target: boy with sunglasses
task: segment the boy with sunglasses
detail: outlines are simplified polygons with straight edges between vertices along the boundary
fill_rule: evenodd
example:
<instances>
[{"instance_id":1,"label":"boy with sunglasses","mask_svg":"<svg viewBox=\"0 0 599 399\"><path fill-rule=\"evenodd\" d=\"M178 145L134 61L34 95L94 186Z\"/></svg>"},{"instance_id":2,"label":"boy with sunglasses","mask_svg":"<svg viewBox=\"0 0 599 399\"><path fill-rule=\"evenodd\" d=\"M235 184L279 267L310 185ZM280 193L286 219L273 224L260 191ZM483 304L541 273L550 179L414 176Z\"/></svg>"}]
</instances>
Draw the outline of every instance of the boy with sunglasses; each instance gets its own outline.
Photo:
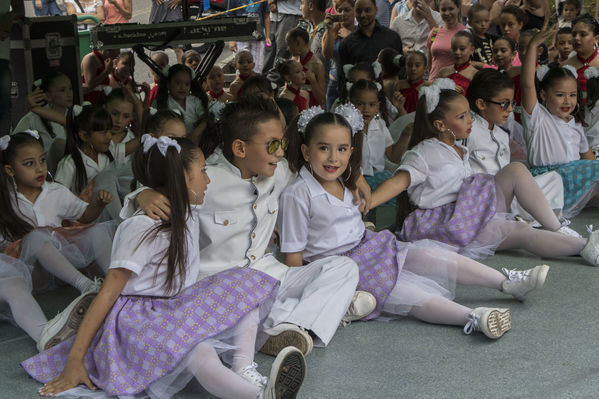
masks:
<instances>
[{"instance_id":1,"label":"boy with sunglasses","mask_svg":"<svg viewBox=\"0 0 599 399\"><path fill-rule=\"evenodd\" d=\"M280 280L281 284L276 300L264 323L264 328L269 338L262 349L264 353L275 355L286 346L293 345L307 355L313 348L313 336L325 347L333 336L340 322L360 319L370 313L376 306L374 297L368 293L355 291L359 279L357 265L350 258L334 256L299 267L290 268L276 259L267 249L275 228L279 206L279 195L295 178L283 157L287 142L276 104L271 100L249 96L227 105L220 116L222 137L217 138L222 143L207 159L207 172L211 180L200 214L200 236L201 266L200 279L231 267L251 267L262 271ZM149 190L130 194L129 199L136 194L141 208L151 217L168 218L169 203L161 194ZM361 178L361 192L369 195L368 184ZM130 210L126 199L124 211ZM208 141L216 137L202 137Z\"/></svg>"}]
</instances>

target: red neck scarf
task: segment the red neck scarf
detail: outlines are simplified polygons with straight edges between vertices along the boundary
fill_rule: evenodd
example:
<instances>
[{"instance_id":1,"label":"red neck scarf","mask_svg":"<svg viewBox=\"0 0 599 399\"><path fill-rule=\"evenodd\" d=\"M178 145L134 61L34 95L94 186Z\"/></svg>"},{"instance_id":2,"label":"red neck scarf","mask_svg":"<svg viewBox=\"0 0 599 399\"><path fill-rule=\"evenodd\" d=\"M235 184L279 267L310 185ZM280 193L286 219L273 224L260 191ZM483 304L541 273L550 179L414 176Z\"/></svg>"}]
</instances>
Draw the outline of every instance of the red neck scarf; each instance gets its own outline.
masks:
<instances>
[{"instance_id":1,"label":"red neck scarf","mask_svg":"<svg viewBox=\"0 0 599 399\"><path fill-rule=\"evenodd\" d=\"M216 93L211 90L209 90L209 94L211 98L216 99L223 95L224 93L224 89L222 89L218 92L216 92Z\"/></svg>"},{"instance_id":2,"label":"red neck scarf","mask_svg":"<svg viewBox=\"0 0 599 399\"><path fill-rule=\"evenodd\" d=\"M454 66L456 73L458 73L464 70L470 66L470 62L469 61L463 64L458 66L459 65L454 65Z\"/></svg>"},{"instance_id":3,"label":"red neck scarf","mask_svg":"<svg viewBox=\"0 0 599 399\"><path fill-rule=\"evenodd\" d=\"M313 52L312 51L308 51L308 52L306 55L302 60L301 56L299 60L305 72L307 71L307 67L306 69L305 65L313 56Z\"/></svg>"}]
</instances>

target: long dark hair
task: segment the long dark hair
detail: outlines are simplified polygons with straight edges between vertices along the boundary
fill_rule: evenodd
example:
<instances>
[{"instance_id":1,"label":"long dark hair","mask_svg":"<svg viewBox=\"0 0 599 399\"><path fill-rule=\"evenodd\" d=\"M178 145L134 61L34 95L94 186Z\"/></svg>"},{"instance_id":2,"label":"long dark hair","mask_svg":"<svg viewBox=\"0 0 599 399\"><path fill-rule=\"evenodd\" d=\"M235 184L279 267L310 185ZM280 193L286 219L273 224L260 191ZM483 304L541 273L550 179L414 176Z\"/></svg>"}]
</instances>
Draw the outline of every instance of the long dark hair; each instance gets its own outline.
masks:
<instances>
[{"instance_id":1,"label":"long dark hair","mask_svg":"<svg viewBox=\"0 0 599 399\"><path fill-rule=\"evenodd\" d=\"M387 126L389 125L389 112L387 106L386 97L383 90L379 90L377 86L374 82L367 80L362 79L354 83L351 88L349 92L349 98L350 102L354 103L356 97L360 92L365 91L372 91L376 92L379 103L379 113L382 118Z\"/></svg>"},{"instance_id":2,"label":"long dark hair","mask_svg":"<svg viewBox=\"0 0 599 399\"><path fill-rule=\"evenodd\" d=\"M138 247L146 240L155 240L160 233L165 232L169 233L169 247L162 253L161 264L167 259L167 271L165 287L167 293L179 293L185 278L188 249L186 236L189 232L187 228L187 221L191 211L187 186L184 172L189 170L193 161L197 159L201 151L189 140L185 138L171 138L178 143L181 148L180 154L174 147L167 147L166 155L162 155L156 144L151 147L146 154L141 146L135 152L133 162L133 173L135 178L144 185L162 193L169 199L171 212L169 220L163 221L157 226L146 232L140 240ZM179 278L181 283L179 287L175 285L175 278Z\"/></svg>"},{"instance_id":3,"label":"long dark hair","mask_svg":"<svg viewBox=\"0 0 599 399\"><path fill-rule=\"evenodd\" d=\"M60 70L53 70L48 73L42 77L40 87L42 91L47 92L49 89L58 78L65 77L69 77ZM39 117L44 127L51 138L55 138L56 135L50 122L44 118Z\"/></svg>"},{"instance_id":4,"label":"long dark hair","mask_svg":"<svg viewBox=\"0 0 599 399\"><path fill-rule=\"evenodd\" d=\"M0 160L1 164L0 171L0 203L2 210L0 213L0 234L6 241L16 241L32 231L34 227L32 221L28 221L22 218L18 212L13 208L13 204L18 204L17 199L17 193L13 186L12 178L6 173L5 166L12 165L19 149L25 146L39 145L43 148L43 142L26 133L17 133L10 136L10 140L7 147L4 151L0 151Z\"/></svg>"},{"instance_id":5,"label":"long dark hair","mask_svg":"<svg viewBox=\"0 0 599 399\"><path fill-rule=\"evenodd\" d=\"M432 123L436 120L443 120L450 107L450 103L459 98L463 98L463 95L454 90L444 89L440 91L438 106L430 113L427 112L426 96L422 95L419 99L417 105L413 132L410 138L407 149L410 150L424 140L437 137L439 133ZM397 205L396 222L397 228L400 230L406 217L414 210L414 206L410 203L407 191L403 191L398 197Z\"/></svg>"},{"instance_id":6,"label":"long dark hair","mask_svg":"<svg viewBox=\"0 0 599 399\"><path fill-rule=\"evenodd\" d=\"M79 193L84 189L88 182L88 178L80 151L84 143L81 139L79 133L80 131L93 132L110 130L112 127L112 119L109 113L103 108L92 105L87 105L82 108L81 112L78 116L74 116L72 107L67 114L67 127L66 125L67 138L65 152L64 156L71 155L75 166L75 180L74 192ZM112 161L115 159L109 151L103 153Z\"/></svg>"},{"instance_id":7,"label":"long dark hair","mask_svg":"<svg viewBox=\"0 0 599 399\"><path fill-rule=\"evenodd\" d=\"M543 91L547 92L557 81L565 79L572 79L576 82L577 92L577 109L572 114L574 117L576 122L580 123L584 123L584 104L581 89L577 78L568 70L562 67L556 67L549 70L540 82L539 89L538 102L543 102L539 92Z\"/></svg>"},{"instance_id":8,"label":"long dark hair","mask_svg":"<svg viewBox=\"0 0 599 399\"><path fill-rule=\"evenodd\" d=\"M596 78L587 79L587 101L588 107L592 109L596 104L599 99L599 77L594 77Z\"/></svg>"},{"instance_id":9,"label":"long dark hair","mask_svg":"<svg viewBox=\"0 0 599 399\"><path fill-rule=\"evenodd\" d=\"M477 72L474 76L471 82L466 95L471 109L478 114L481 114L475 101L478 99L488 100L497 95L501 91L505 89L514 89L514 83L507 72L503 72L489 68L485 68Z\"/></svg>"},{"instance_id":10,"label":"long dark hair","mask_svg":"<svg viewBox=\"0 0 599 399\"><path fill-rule=\"evenodd\" d=\"M232 144L237 138L248 142L256 133L257 125L273 119L280 120L280 112L274 100L270 99L265 99L258 96L244 96L236 102L231 102L227 104L221 114L218 129L207 130L200 138L199 146L207 157L214 152L219 145L223 146L222 150L225 157L231 162L234 158L232 150Z\"/></svg>"},{"instance_id":11,"label":"long dark hair","mask_svg":"<svg viewBox=\"0 0 599 399\"><path fill-rule=\"evenodd\" d=\"M290 126L287 132L289 143L286 155L291 171L298 173L301 167L308 164L304 158L301 149L302 144L309 145L319 128L324 128L328 125L334 125L346 127L350 136L352 131L351 127L345 118L341 115L330 112L325 112L314 117L307 125L303 133L298 130L297 121L298 117ZM344 185L353 191L356 187L357 180L361 174L360 170L362 157L362 143L363 137L362 132L357 132L350 139L353 150L349 160L349 173L344 172L341 177Z\"/></svg>"}]
</instances>

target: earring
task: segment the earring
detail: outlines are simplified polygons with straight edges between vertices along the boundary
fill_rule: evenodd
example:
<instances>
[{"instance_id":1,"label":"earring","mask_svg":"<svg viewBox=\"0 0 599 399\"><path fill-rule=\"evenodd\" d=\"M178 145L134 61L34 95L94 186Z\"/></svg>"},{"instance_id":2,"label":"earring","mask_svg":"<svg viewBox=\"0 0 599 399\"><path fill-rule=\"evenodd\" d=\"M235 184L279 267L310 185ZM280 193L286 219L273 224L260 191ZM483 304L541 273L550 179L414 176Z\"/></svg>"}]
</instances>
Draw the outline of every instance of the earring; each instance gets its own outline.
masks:
<instances>
[{"instance_id":1,"label":"earring","mask_svg":"<svg viewBox=\"0 0 599 399\"><path fill-rule=\"evenodd\" d=\"M457 140L457 139L454 133L451 129L447 128L449 129L446 129L446 132L448 132L454 137L454 141Z\"/></svg>"}]
</instances>

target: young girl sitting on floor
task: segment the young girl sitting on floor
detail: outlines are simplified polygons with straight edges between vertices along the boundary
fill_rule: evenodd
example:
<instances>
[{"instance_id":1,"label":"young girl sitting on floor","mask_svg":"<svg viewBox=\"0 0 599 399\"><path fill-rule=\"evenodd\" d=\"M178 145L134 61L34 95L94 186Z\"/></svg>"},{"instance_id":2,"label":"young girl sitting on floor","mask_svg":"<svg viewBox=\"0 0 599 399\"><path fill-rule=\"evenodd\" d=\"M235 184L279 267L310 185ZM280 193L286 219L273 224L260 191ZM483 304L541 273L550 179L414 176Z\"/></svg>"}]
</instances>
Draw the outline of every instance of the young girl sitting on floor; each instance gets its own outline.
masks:
<instances>
[{"instance_id":1,"label":"young girl sitting on floor","mask_svg":"<svg viewBox=\"0 0 599 399\"><path fill-rule=\"evenodd\" d=\"M296 348L286 348L276 357L268 380L259 374L253 361L258 326L269 310L278 287L278 281L261 272L247 268L231 268L197 281L201 268L199 246L199 205L203 203L205 191L209 182L203 153L190 141L184 138L153 137L145 135L142 148L136 153L134 163L143 165L134 169L143 173L134 177L167 196L171 204L170 221L156 221L139 211L120 225L115 238L109 271L103 286L84 319L76 337L22 363L23 367L32 377L45 384L39 394L52 396L83 383L90 389L100 388L108 395L132 395L143 393L157 397L171 397L193 377L211 394L221 398L242 399L295 397L305 373L305 362L301 353ZM231 370L222 364L218 354L232 349Z\"/></svg>"},{"instance_id":2,"label":"young girl sitting on floor","mask_svg":"<svg viewBox=\"0 0 599 399\"><path fill-rule=\"evenodd\" d=\"M36 342L40 351L52 346L74 334L83 314L99 287L97 283L84 276L77 268L84 268L94 261L105 271L108 266L108 257L112 240L112 232L108 226L97 225L80 228L61 228L63 221L76 221L87 223L94 221L111 199L110 193L100 191L92 204L82 201L60 184L46 182L47 172L44 150L37 132L27 131L0 138L0 202L2 206L2 215L0 219L0 250L16 259L11 260L3 255L0 261L0 298L9 303L15 320ZM30 294L32 288L31 271L37 263L54 276L78 289L82 294L67 310L49 323ZM6 282L18 277L18 281L13 281L14 286L7 286Z\"/></svg>"},{"instance_id":3,"label":"young girl sitting on floor","mask_svg":"<svg viewBox=\"0 0 599 399\"><path fill-rule=\"evenodd\" d=\"M377 298L377 308L364 319L374 319L383 312L403 316L411 316L430 323L464 326L464 332L480 331L490 338L498 338L511 328L510 310L500 308L468 308L451 301L455 283L484 286L497 289L523 300L526 293L543 286L548 269L546 265L526 271L503 270L504 274L470 259L449 251L423 245L398 242L392 233L386 230L376 233L365 230L358 207L352 203L351 193L360 170L360 150L363 122L359 113L350 105L338 107L335 115L312 107L300 116L294 137L303 138L300 143L292 143L288 154L292 169L299 169L299 178L282 193L278 227L281 238L281 248L288 266L298 266L331 255L347 255L357 263L360 271L360 280L357 289L371 292Z\"/></svg>"},{"instance_id":4,"label":"young girl sitting on floor","mask_svg":"<svg viewBox=\"0 0 599 399\"><path fill-rule=\"evenodd\" d=\"M457 247L460 253L474 258L492 254L496 250L523 249L543 257L556 257L580 254L590 263L595 265L599 254L599 233L593 233L589 241L557 233L561 225L538 186L525 166L519 163L511 163L494 176L483 174L473 174L470 167L468 149L455 141L468 138L472 125L468 101L454 90L454 82L440 78L433 86L421 89L421 96L416 113L416 128L410 140L409 149L404 155L400 166L393 177L385 182L373 193L371 206L375 206L403 193L398 211L397 223L400 240L411 242L426 238L438 240ZM508 209L514 197L544 228L536 230L527 224L506 219L500 215ZM418 208L412 212L404 190L408 190L409 200Z\"/></svg>"}]
</instances>

